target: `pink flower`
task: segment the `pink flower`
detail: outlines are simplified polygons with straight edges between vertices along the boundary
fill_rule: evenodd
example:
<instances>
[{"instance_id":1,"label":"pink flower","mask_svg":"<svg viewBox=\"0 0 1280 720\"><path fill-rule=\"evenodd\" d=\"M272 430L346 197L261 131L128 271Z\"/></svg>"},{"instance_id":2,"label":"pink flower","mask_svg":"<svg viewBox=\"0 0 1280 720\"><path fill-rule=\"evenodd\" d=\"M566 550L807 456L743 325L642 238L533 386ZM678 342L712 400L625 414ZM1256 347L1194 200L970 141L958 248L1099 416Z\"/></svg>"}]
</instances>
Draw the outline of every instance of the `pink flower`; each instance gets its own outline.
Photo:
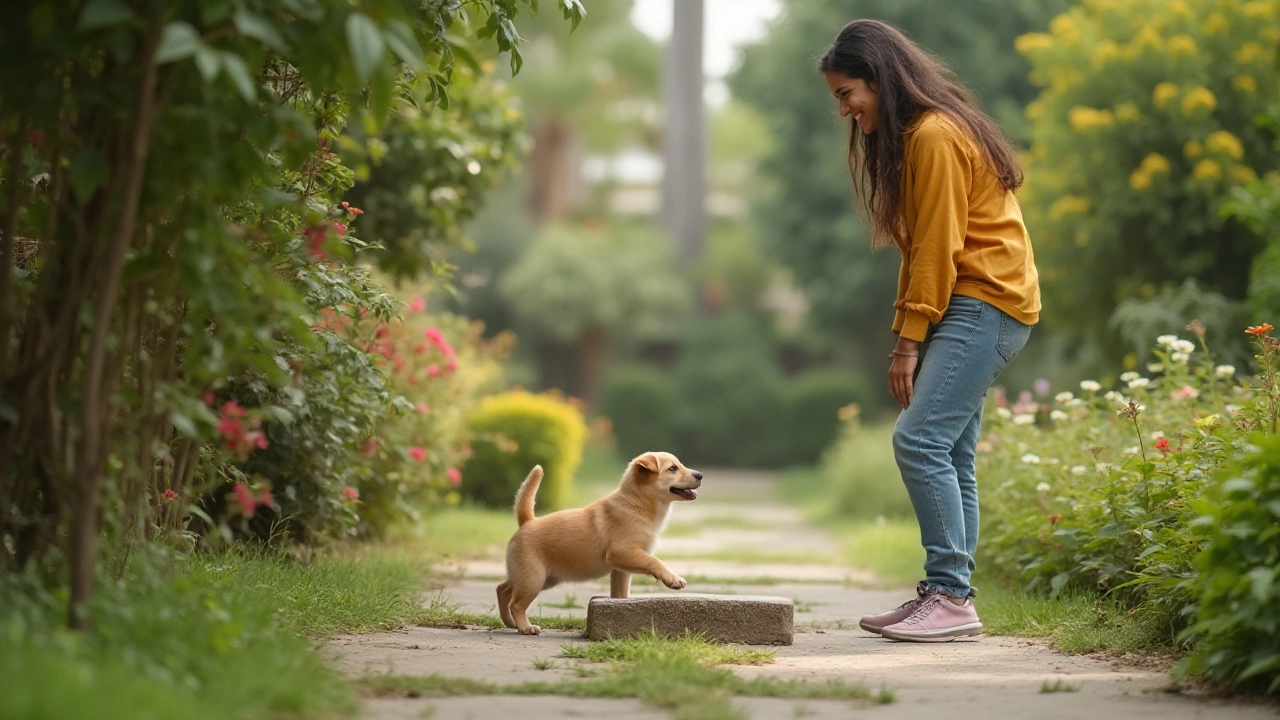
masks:
<instances>
[{"instance_id":1,"label":"pink flower","mask_svg":"<svg viewBox=\"0 0 1280 720\"><path fill-rule=\"evenodd\" d=\"M446 471L446 477L449 482L455 486L460 484L462 477L460 472L457 468L451 467Z\"/></svg>"},{"instance_id":2,"label":"pink flower","mask_svg":"<svg viewBox=\"0 0 1280 720\"><path fill-rule=\"evenodd\" d=\"M258 499L258 504L261 506L268 506L272 505L274 499L270 490L262 490Z\"/></svg>"},{"instance_id":3,"label":"pink flower","mask_svg":"<svg viewBox=\"0 0 1280 720\"><path fill-rule=\"evenodd\" d=\"M248 487L242 483L236 483L233 487L234 500L239 504L243 514L247 517L253 515L256 504L252 494Z\"/></svg>"},{"instance_id":4,"label":"pink flower","mask_svg":"<svg viewBox=\"0 0 1280 720\"><path fill-rule=\"evenodd\" d=\"M410 302L408 307L411 312L424 312L426 309L426 304L424 299L420 296L415 296Z\"/></svg>"},{"instance_id":5,"label":"pink flower","mask_svg":"<svg viewBox=\"0 0 1280 720\"><path fill-rule=\"evenodd\" d=\"M451 358L448 362L445 367L448 372L456 371L458 364L456 359Z\"/></svg>"},{"instance_id":6,"label":"pink flower","mask_svg":"<svg viewBox=\"0 0 1280 720\"><path fill-rule=\"evenodd\" d=\"M428 376L433 377L439 376L441 371L440 367L436 364L429 364L426 369Z\"/></svg>"},{"instance_id":7,"label":"pink flower","mask_svg":"<svg viewBox=\"0 0 1280 720\"><path fill-rule=\"evenodd\" d=\"M328 237L328 232L326 226L316 225L310 225L301 232L307 240L309 253L317 259L323 261L328 259L323 251L323 247Z\"/></svg>"},{"instance_id":8,"label":"pink flower","mask_svg":"<svg viewBox=\"0 0 1280 720\"><path fill-rule=\"evenodd\" d=\"M438 345L443 342L443 335L439 329L434 327L431 327L424 330L424 336L434 344Z\"/></svg>"},{"instance_id":9,"label":"pink flower","mask_svg":"<svg viewBox=\"0 0 1280 720\"><path fill-rule=\"evenodd\" d=\"M207 405L212 407L215 404L216 400L214 393L211 391L206 391L202 397L203 402Z\"/></svg>"},{"instance_id":10,"label":"pink flower","mask_svg":"<svg viewBox=\"0 0 1280 720\"><path fill-rule=\"evenodd\" d=\"M416 406L416 411L420 414L425 414L429 412L429 406L423 402L419 402Z\"/></svg>"},{"instance_id":11,"label":"pink flower","mask_svg":"<svg viewBox=\"0 0 1280 720\"><path fill-rule=\"evenodd\" d=\"M161 494L161 498L166 501L172 501L178 497L177 493L171 489L167 489Z\"/></svg>"},{"instance_id":12,"label":"pink flower","mask_svg":"<svg viewBox=\"0 0 1280 720\"><path fill-rule=\"evenodd\" d=\"M343 492L348 501L353 502L358 501L359 497L359 491L352 487L346 487Z\"/></svg>"},{"instance_id":13,"label":"pink flower","mask_svg":"<svg viewBox=\"0 0 1280 720\"><path fill-rule=\"evenodd\" d=\"M413 446L408 448L407 452L412 458L418 462L423 462L426 460L427 454L424 448L417 446Z\"/></svg>"},{"instance_id":14,"label":"pink flower","mask_svg":"<svg viewBox=\"0 0 1280 720\"><path fill-rule=\"evenodd\" d=\"M334 229L336 230L339 236L345 235L347 229L346 225L340 222L334 221L333 224Z\"/></svg>"}]
</instances>

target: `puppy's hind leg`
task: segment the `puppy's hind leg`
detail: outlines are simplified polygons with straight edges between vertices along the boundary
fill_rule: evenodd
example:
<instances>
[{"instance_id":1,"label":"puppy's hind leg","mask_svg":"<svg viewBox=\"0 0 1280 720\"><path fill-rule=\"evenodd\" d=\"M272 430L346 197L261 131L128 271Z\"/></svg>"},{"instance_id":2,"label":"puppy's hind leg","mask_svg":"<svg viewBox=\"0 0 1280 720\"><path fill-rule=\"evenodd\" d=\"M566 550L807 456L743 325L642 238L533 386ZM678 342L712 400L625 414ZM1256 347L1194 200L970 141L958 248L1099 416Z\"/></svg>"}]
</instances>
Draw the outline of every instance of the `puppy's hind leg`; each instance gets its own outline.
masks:
<instances>
[{"instance_id":1,"label":"puppy's hind leg","mask_svg":"<svg viewBox=\"0 0 1280 720\"><path fill-rule=\"evenodd\" d=\"M510 611L510 604L512 596L512 590L509 582L503 582L497 586L497 596L498 610L503 623L506 627L513 628L517 627Z\"/></svg>"},{"instance_id":2,"label":"puppy's hind leg","mask_svg":"<svg viewBox=\"0 0 1280 720\"><path fill-rule=\"evenodd\" d=\"M535 579L533 583L524 583L512 585L512 596L509 607L514 623L520 634L531 635L537 635L541 633L541 628L530 623L527 616L527 610L538 595L543 585L543 579Z\"/></svg>"},{"instance_id":3,"label":"puppy's hind leg","mask_svg":"<svg viewBox=\"0 0 1280 720\"><path fill-rule=\"evenodd\" d=\"M610 597L617 599L624 599L629 597L629 593L631 580L631 573L616 569L611 572L611 590Z\"/></svg>"}]
</instances>

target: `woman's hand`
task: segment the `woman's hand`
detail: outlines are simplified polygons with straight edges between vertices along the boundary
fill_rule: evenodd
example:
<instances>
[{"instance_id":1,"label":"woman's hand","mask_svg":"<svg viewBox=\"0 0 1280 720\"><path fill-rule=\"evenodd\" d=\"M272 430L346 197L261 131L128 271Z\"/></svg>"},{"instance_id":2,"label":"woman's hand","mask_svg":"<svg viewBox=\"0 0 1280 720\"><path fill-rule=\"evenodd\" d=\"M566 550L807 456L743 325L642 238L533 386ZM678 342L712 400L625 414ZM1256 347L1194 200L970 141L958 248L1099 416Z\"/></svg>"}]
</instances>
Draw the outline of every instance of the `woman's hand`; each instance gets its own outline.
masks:
<instances>
[{"instance_id":1,"label":"woman's hand","mask_svg":"<svg viewBox=\"0 0 1280 720\"><path fill-rule=\"evenodd\" d=\"M898 401L903 409L907 408L913 396L914 377L919 361L919 343L911 340L900 338L891 355L892 360L889 372L889 389L891 393Z\"/></svg>"}]
</instances>

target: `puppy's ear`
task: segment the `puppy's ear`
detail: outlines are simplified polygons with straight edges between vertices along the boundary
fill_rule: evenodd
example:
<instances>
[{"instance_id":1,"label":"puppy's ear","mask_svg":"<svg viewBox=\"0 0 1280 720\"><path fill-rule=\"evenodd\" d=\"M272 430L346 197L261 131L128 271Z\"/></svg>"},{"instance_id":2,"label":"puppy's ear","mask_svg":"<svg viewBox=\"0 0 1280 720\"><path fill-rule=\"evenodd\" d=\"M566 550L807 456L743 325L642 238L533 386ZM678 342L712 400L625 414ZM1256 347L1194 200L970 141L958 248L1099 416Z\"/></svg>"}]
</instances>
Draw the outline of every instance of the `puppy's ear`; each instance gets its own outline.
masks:
<instances>
[{"instance_id":1,"label":"puppy's ear","mask_svg":"<svg viewBox=\"0 0 1280 720\"><path fill-rule=\"evenodd\" d=\"M632 464L645 469L655 474L660 472L660 466L659 461L654 453L646 453L634 459Z\"/></svg>"}]
</instances>

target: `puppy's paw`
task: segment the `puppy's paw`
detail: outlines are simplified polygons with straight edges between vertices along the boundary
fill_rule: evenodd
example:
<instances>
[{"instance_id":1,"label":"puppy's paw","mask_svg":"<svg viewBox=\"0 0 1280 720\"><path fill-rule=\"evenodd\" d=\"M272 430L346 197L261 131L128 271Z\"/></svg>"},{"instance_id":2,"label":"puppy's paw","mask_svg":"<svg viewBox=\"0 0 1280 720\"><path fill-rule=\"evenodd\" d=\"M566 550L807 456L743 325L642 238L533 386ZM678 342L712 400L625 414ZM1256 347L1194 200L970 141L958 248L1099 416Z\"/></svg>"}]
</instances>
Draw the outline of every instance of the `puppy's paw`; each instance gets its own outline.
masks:
<instances>
[{"instance_id":1,"label":"puppy's paw","mask_svg":"<svg viewBox=\"0 0 1280 720\"><path fill-rule=\"evenodd\" d=\"M540 635L542 631L541 627L537 625L531 625L526 628L521 628L517 631L523 635Z\"/></svg>"},{"instance_id":2,"label":"puppy's paw","mask_svg":"<svg viewBox=\"0 0 1280 720\"><path fill-rule=\"evenodd\" d=\"M668 588L677 590L685 588L687 584L684 578L673 574L672 576L663 580L664 583Z\"/></svg>"}]
</instances>

